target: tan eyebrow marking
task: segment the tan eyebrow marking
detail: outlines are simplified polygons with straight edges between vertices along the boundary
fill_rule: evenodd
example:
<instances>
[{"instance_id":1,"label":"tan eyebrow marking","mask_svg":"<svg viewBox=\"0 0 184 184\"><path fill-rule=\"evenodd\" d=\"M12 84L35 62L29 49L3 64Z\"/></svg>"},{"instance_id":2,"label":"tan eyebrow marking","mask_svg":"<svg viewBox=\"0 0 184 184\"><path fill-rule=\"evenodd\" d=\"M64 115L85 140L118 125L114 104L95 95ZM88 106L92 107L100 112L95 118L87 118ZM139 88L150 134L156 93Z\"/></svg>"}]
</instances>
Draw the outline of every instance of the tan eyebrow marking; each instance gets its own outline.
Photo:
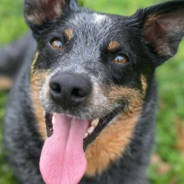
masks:
<instances>
[{"instance_id":1,"label":"tan eyebrow marking","mask_svg":"<svg viewBox=\"0 0 184 184\"><path fill-rule=\"evenodd\" d=\"M70 41L73 37L73 30L69 28L65 30L64 31L65 35Z\"/></svg>"},{"instance_id":2,"label":"tan eyebrow marking","mask_svg":"<svg viewBox=\"0 0 184 184\"><path fill-rule=\"evenodd\" d=\"M114 51L119 48L120 45L118 41L111 41L108 46L108 50L112 52L113 51Z\"/></svg>"}]
</instances>

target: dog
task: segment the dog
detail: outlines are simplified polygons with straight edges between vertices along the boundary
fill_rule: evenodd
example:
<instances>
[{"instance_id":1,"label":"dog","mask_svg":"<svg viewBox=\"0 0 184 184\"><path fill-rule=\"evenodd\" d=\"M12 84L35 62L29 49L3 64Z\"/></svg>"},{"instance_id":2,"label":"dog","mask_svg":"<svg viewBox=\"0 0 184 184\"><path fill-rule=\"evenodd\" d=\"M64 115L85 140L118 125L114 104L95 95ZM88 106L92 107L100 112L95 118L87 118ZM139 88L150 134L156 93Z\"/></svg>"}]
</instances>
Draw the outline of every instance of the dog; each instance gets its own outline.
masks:
<instances>
[{"instance_id":1,"label":"dog","mask_svg":"<svg viewBox=\"0 0 184 184\"><path fill-rule=\"evenodd\" d=\"M179 43L184 35L184 1L179 0L167 2L139 10L134 15L127 17L123 16L97 13L91 10L80 7L75 0L25 0L25 19L32 32L34 37L37 41L37 50L33 62L24 62L8 99L6 112L4 133L5 147L8 152L8 157L17 179L20 184L112 184L148 184L149 182L146 176L146 171L149 163L154 141L154 127L155 113L157 106L157 94L155 76L155 69L176 54Z\"/></svg>"}]
</instances>

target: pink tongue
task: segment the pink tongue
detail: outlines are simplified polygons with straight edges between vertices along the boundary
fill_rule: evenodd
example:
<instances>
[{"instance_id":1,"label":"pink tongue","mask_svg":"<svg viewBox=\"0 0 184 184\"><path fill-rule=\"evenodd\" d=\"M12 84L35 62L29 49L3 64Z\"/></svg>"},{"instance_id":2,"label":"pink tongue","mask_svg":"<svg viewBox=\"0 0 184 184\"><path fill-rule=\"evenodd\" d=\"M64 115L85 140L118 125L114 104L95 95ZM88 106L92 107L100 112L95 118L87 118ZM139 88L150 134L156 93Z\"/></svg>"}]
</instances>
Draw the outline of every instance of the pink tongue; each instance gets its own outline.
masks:
<instances>
[{"instance_id":1,"label":"pink tongue","mask_svg":"<svg viewBox=\"0 0 184 184\"><path fill-rule=\"evenodd\" d=\"M90 122L86 120L82 120L66 117L68 116L56 114L55 117L54 134L49 138L45 142L42 151L40 161L40 170L43 178L46 184L76 184L80 181L84 174L87 165L85 155L83 149L83 141L85 133Z\"/></svg>"}]
</instances>

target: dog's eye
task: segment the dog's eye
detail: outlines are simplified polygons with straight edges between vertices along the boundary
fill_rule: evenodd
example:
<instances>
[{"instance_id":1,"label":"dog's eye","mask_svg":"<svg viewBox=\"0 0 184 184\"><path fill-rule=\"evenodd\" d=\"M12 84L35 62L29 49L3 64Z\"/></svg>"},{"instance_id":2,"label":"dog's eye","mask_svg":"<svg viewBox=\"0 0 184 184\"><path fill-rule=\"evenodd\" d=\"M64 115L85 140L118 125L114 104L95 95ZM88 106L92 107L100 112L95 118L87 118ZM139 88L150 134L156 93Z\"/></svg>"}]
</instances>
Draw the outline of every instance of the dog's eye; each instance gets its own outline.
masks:
<instances>
[{"instance_id":1,"label":"dog's eye","mask_svg":"<svg viewBox=\"0 0 184 184\"><path fill-rule=\"evenodd\" d=\"M122 54L121 54L117 56L113 59L113 63L118 64L125 64L128 60L126 56Z\"/></svg>"},{"instance_id":2,"label":"dog's eye","mask_svg":"<svg viewBox=\"0 0 184 184\"><path fill-rule=\"evenodd\" d=\"M58 50L62 50L63 49L63 45L61 41L59 39L55 39L51 41L51 44L54 49Z\"/></svg>"}]
</instances>

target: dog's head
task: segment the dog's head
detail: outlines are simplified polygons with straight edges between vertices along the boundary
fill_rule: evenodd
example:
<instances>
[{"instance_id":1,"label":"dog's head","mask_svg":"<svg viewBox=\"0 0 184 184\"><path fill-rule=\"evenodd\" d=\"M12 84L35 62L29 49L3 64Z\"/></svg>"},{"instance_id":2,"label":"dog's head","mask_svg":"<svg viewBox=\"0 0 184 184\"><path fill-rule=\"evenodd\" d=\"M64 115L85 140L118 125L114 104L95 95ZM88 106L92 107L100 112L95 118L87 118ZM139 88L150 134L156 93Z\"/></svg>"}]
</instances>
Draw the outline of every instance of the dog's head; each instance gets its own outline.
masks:
<instances>
[{"instance_id":1,"label":"dog's head","mask_svg":"<svg viewBox=\"0 0 184 184\"><path fill-rule=\"evenodd\" d=\"M53 157L57 157L58 166L56 170L45 169L46 165L55 159L43 157L41 167L45 179L48 184L51 179L54 184L53 177L48 178L47 175L52 175L58 177L56 173L60 172L59 179L71 183L77 183L81 178L85 171L86 164L81 151L84 143L88 165L86 174L91 176L97 173L100 173L106 169L111 161L113 161L120 157L129 143L143 106L156 67L171 57L176 53L179 43L184 34L184 1L173 1L141 10L129 17L115 15L101 14L78 6L76 0L25 0L25 19L32 31L34 36L37 40L38 46L36 55L32 65L31 76L31 82L33 98L33 102L38 105L37 96L46 114L46 121L52 134L53 128L52 123L56 123L54 126L54 135L60 137L56 140L50 139L46 143L42 154L48 153ZM71 165L70 169L75 173L71 178L66 176L70 172L66 165ZM58 150L55 144L61 144L60 153L56 153ZM51 144L55 150L54 154L51 150ZM36 107L36 113L40 115L39 113ZM76 168L80 169L77 173ZM64 155L59 157L58 154ZM65 165L62 167L58 164Z\"/></svg>"}]
</instances>

